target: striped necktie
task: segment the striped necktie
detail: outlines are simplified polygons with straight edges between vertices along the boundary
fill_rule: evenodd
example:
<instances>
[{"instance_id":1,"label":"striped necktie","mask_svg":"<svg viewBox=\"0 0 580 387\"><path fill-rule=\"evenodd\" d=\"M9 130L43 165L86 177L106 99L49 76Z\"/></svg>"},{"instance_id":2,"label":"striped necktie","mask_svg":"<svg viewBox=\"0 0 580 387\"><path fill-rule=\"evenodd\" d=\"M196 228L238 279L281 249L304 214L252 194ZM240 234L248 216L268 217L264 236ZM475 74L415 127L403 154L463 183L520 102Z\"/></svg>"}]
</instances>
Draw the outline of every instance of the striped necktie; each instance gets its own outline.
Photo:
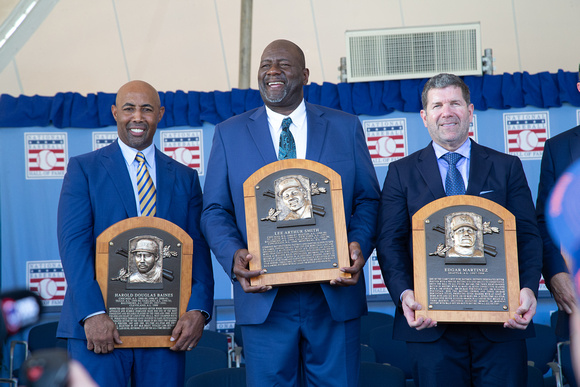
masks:
<instances>
[{"instance_id":1,"label":"striped necktie","mask_svg":"<svg viewBox=\"0 0 580 387\"><path fill-rule=\"evenodd\" d=\"M139 164L137 171L137 181L138 193L140 204L141 216L155 216L156 212L156 190L145 163L145 158L142 152L138 152L135 158Z\"/></svg>"},{"instance_id":2,"label":"striped necktie","mask_svg":"<svg viewBox=\"0 0 580 387\"><path fill-rule=\"evenodd\" d=\"M449 170L448 168L445 184L445 190L447 196L458 195L465 195L465 185L462 177L460 172L456 166L457 162L463 157L461 154L453 152L449 152L441 156L449 165Z\"/></svg>"},{"instance_id":3,"label":"striped necktie","mask_svg":"<svg viewBox=\"0 0 580 387\"><path fill-rule=\"evenodd\" d=\"M292 134L289 129L292 122L291 117L285 117L282 122L282 131L280 135L279 148L278 160L288 159L292 159L296 158L296 147L294 138Z\"/></svg>"}]
</instances>

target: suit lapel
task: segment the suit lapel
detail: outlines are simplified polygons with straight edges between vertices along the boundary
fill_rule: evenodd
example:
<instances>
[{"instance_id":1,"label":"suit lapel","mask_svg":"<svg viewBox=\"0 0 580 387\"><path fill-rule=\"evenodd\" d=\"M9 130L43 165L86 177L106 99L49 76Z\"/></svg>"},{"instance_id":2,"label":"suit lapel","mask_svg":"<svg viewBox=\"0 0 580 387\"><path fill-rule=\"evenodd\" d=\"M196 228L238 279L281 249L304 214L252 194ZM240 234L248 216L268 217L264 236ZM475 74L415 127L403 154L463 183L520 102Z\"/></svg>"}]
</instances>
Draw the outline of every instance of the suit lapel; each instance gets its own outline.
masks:
<instances>
[{"instance_id":1,"label":"suit lapel","mask_svg":"<svg viewBox=\"0 0 580 387\"><path fill-rule=\"evenodd\" d=\"M431 142L427 147L420 151L417 167L429 189L435 198L441 198L445 196L445 191L443 186L435 152Z\"/></svg>"},{"instance_id":2,"label":"suit lapel","mask_svg":"<svg viewBox=\"0 0 580 387\"><path fill-rule=\"evenodd\" d=\"M306 159L315 161L319 161L324 142L328 129L328 121L322 117L322 112L314 106L306 102L307 124L307 144Z\"/></svg>"},{"instance_id":3,"label":"suit lapel","mask_svg":"<svg viewBox=\"0 0 580 387\"><path fill-rule=\"evenodd\" d=\"M574 132L574 136L571 137L570 142L570 148L571 162L580 159L580 130L575 130Z\"/></svg>"},{"instance_id":4,"label":"suit lapel","mask_svg":"<svg viewBox=\"0 0 580 387\"><path fill-rule=\"evenodd\" d=\"M247 125L248 130L259 152L263 159L265 164L277 161L277 156L272 141L272 137L269 128L265 107L260 107L255 113L251 115Z\"/></svg>"},{"instance_id":5,"label":"suit lapel","mask_svg":"<svg viewBox=\"0 0 580 387\"><path fill-rule=\"evenodd\" d=\"M125 167L126 163L116 139L116 142L102 150L101 162L109 174L117 192L126 210L128 218L137 216L137 211L135 199L131 181L127 168Z\"/></svg>"},{"instance_id":6,"label":"suit lapel","mask_svg":"<svg viewBox=\"0 0 580 387\"><path fill-rule=\"evenodd\" d=\"M156 148L155 150L156 154L156 171L157 211L156 217L168 218L169 210L172 198L171 192L175 182L175 168L170 164L169 160L165 158L161 151Z\"/></svg>"},{"instance_id":7,"label":"suit lapel","mask_svg":"<svg viewBox=\"0 0 580 387\"><path fill-rule=\"evenodd\" d=\"M486 181L491 168L491 164L488 160L488 155L484 148L473 141L471 141L470 169L467 189L465 194L479 196Z\"/></svg>"}]
</instances>

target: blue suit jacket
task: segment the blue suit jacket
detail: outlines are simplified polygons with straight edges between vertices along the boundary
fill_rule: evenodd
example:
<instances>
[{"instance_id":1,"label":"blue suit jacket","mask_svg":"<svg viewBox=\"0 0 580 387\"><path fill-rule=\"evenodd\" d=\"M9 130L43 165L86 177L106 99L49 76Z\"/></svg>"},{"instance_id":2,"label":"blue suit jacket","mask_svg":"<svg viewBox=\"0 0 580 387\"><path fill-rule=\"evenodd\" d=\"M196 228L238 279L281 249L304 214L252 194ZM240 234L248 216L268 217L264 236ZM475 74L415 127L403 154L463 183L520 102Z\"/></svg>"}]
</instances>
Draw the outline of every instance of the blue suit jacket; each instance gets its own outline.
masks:
<instances>
[{"instance_id":1,"label":"blue suit jacket","mask_svg":"<svg viewBox=\"0 0 580 387\"><path fill-rule=\"evenodd\" d=\"M204 189L204 210L202 216L202 229L212 250L227 274L231 278L234 253L239 249L247 248L247 242L243 187L244 181L261 167L277 160L269 128L265 107L260 107L230 119L216 126L213 143L208 165ZM326 165L341 175L348 240L359 242L366 260L373 249L379 194L379 186L370 157L360 122L356 116L331 109L306 103L308 126L306 158ZM366 293L363 275L354 287L332 287L326 284L322 287L333 317L336 321L344 321L358 317L366 312ZM238 283L234 282L236 321L241 324L257 324L265 322L277 292L277 288L261 294L246 294Z\"/></svg>"},{"instance_id":2,"label":"blue suit jacket","mask_svg":"<svg viewBox=\"0 0 580 387\"><path fill-rule=\"evenodd\" d=\"M550 280L555 274L568 271L564 260L559 249L553 242L548 232L545 217L545 212L546 202L550 193L556 182L561 175L575 160L580 159L580 126L577 126L546 141L542 158L540 178L536 206L536 210L538 225L543 241L543 267L542 272L548 286Z\"/></svg>"},{"instance_id":3,"label":"blue suit jacket","mask_svg":"<svg viewBox=\"0 0 580 387\"><path fill-rule=\"evenodd\" d=\"M435 341L444 333L447 324L440 324L436 327L419 331L409 326L402 313L400 298L402 292L407 289L413 289L413 270L411 220L413 215L426 204L445 196L444 189L437 163L435 152L431 144L425 148L409 156L390 164L383 188L379 213L379 232L377 242L378 257L385 282L397 307L395 316L394 337L401 340L417 342ZM472 142L471 147L470 172L466 194L484 197L501 205L510 211L516 218L520 287L527 287L537 293L541 268L541 240L536 223L532 197L524 173L521 161L516 157L504 154ZM533 328L529 327L525 331L506 329L497 325L481 325L481 330L491 341L504 341L533 336Z\"/></svg>"},{"instance_id":4,"label":"blue suit jacket","mask_svg":"<svg viewBox=\"0 0 580 387\"><path fill-rule=\"evenodd\" d=\"M61 192L58 211L58 224L57 228L60 254L68 285L57 333L59 337L82 339L86 338L81 322L86 316L105 309L102 293L95 278L95 239L108 227L124 219L137 216L136 203L130 177L117 141L107 147L70 159ZM179 226L192 237L194 245L192 283L192 293L187 310L195 309L204 310L211 313L213 305L213 274L209 249L199 229L202 201L201 190L197 172L175 161L156 149L156 164L157 216L170 221Z\"/></svg>"}]
</instances>

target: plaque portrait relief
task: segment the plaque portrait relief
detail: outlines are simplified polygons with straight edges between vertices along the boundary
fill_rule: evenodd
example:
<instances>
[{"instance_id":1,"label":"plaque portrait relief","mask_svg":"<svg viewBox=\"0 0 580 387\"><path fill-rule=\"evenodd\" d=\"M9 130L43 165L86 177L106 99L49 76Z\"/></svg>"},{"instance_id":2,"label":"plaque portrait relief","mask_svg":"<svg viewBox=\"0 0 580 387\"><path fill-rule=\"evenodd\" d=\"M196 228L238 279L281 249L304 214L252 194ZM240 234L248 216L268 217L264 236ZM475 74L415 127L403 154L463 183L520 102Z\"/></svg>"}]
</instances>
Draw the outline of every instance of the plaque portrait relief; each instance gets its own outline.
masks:
<instances>
[{"instance_id":1,"label":"plaque portrait relief","mask_svg":"<svg viewBox=\"0 0 580 387\"><path fill-rule=\"evenodd\" d=\"M483 248L483 239L482 218L480 215L470 212L461 212L447 215L445 220L446 224L446 243L449 248L446 257L455 258L465 258L460 260L449 260L449 263L470 263L485 264ZM474 260L471 258L484 258L482 259Z\"/></svg>"},{"instance_id":2,"label":"plaque portrait relief","mask_svg":"<svg viewBox=\"0 0 580 387\"><path fill-rule=\"evenodd\" d=\"M162 269L161 248L158 242L150 236L133 238L129 242L130 244L128 268L132 269L127 283L162 283Z\"/></svg>"},{"instance_id":3,"label":"plaque portrait relief","mask_svg":"<svg viewBox=\"0 0 580 387\"><path fill-rule=\"evenodd\" d=\"M111 278L111 281L118 281L125 284L126 289L164 289L164 280L173 281L174 277L172 269L164 268L163 263L164 259L176 257L177 253L171 250L171 246L164 243L163 239L159 237L145 234L133 237L127 240L127 248L121 248L116 251L116 255L127 258L127 264L118 271L117 277Z\"/></svg>"},{"instance_id":4,"label":"plaque portrait relief","mask_svg":"<svg viewBox=\"0 0 580 387\"><path fill-rule=\"evenodd\" d=\"M278 221L283 221L312 218L312 203L309 179L306 177L298 175L285 176L276 180L275 184L276 198L276 206L279 212L278 217Z\"/></svg>"}]
</instances>

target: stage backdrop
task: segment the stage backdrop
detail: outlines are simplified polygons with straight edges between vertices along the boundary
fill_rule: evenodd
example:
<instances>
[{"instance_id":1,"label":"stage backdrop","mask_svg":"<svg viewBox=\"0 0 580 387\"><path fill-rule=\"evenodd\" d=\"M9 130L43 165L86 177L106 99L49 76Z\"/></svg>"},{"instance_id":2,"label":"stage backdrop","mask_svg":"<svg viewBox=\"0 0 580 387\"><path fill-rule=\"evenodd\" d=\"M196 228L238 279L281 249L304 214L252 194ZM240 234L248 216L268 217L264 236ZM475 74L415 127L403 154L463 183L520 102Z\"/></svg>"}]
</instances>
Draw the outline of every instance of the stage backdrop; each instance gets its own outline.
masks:
<instances>
[{"instance_id":1,"label":"stage backdrop","mask_svg":"<svg viewBox=\"0 0 580 387\"><path fill-rule=\"evenodd\" d=\"M116 139L116 127L110 109L115 95L101 93L84 97L75 93L65 93L50 97L13 97L6 95L0 96L0 160L4 171L0 174L1 290L28 288L37 291L51 310L58 311L66 289L66 283L60 262L56 234L56 215L60 189L69 158L105 146ZM525 73L463 78L471 89L475 112L471 135L478 143L521 158L535 200L539 177L540 161L545 140L580 123L580 93L576 90L577 74L561 71L556 74L543 73L532 75ZM426 79L349 84L314 84L304 87L307 101L357 114L361 121L381 186L390 163L426 146L431 139L420 117L420 94ZM154 139L156 146L167 154L197 170L203 184L214 131L214 125L232 116L261 105L259 93L255 90L234 90L230 92L171 92L159 93L167 111ZM369 297L387 294L374 255L364 269ZM219 265L214 260L215 294L216 300L229 300L232 296L231 283ZM221 320L229 327L231 313L227 312Z\"/></svg>"}]
</instances>

